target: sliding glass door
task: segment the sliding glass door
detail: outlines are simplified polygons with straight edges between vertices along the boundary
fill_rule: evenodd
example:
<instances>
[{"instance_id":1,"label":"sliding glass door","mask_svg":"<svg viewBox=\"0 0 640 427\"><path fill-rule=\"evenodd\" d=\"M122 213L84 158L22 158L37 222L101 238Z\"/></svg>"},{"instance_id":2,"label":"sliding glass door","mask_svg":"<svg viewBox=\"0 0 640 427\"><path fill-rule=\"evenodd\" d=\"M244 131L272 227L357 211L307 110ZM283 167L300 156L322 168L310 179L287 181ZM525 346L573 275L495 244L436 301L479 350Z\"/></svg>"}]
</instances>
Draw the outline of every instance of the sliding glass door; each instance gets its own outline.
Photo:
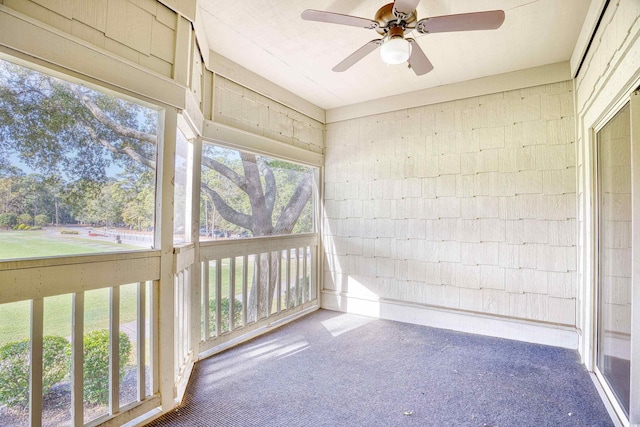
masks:
<instances>
[{"instance_id":1,"label":"sliding glass door","mask_svg":"<svg viewBox=\"0 0 640 427\"><path fill-rule=\"evenodd\" d=\"M632 176L630 107L627 103L597 134L597 267L598 271L597 278L597 342L596 365L601 376L627 417L629 417L631 369L632 295Z\"/></svg>"}]
</instances>

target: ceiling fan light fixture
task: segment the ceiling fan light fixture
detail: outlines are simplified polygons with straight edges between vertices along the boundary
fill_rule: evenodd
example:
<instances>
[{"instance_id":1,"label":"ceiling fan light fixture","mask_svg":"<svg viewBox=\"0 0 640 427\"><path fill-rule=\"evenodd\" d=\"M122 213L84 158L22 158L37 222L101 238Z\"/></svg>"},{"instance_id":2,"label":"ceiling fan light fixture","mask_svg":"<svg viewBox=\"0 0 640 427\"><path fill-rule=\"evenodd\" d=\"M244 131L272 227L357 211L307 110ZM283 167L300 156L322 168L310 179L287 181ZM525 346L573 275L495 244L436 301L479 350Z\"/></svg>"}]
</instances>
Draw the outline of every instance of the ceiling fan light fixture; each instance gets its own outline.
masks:
<instances>
[{"instance_id":1,"label":"ceiling fan light fixture","mask_svg":"<svg viewBox=\"0 0 640 427\"><path fill-rule=\"evenodd\" d=\"M411 46L409 42L402 37L393 37L384 42L380 49L381 58L386 63L392 65L400 64L405 62L409 59Z\"/></svg>"}]
</instances>

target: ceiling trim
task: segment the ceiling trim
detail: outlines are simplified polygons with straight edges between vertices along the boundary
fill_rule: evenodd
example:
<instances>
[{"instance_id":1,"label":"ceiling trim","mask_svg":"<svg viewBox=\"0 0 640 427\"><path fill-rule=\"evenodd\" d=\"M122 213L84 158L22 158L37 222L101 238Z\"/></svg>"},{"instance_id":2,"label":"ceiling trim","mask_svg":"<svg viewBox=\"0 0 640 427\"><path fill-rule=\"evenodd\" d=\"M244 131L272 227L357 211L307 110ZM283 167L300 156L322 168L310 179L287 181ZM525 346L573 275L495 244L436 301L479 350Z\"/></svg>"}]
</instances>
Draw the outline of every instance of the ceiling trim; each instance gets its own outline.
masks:
<instances>
[{"instance_id":1,"label":"ceiling trim","mask_svg":"<svg viewBox=\"0 0 640 427\"><path fill-rule=\"evenodd\" d=\"M571 76L575 77L579 71L581 65L589 47L592 39L595 34L599 23L609 0L592 0L580 32L570 59Z\"/></svg>"},{"instance_id":2,"label":"ceiling trim","mask_svg":"<svg viewBox=\"0 0 640 427\"><path fill-rule=\"evenodd\" d=\"M332 109L326 110L326 123L330 123L383 113L445 102L477 96L492 94L511 90L571 80L571 73L569 61L563 62L476 79L392 96Z\"/></svg>"},{"instance_id":3,"label":"ceiling trim","mask_svg":"<svg viewBox=\"0 0 640 427\"><path fill-rule=\"evenodd\" d=\"M271 157L276 157L281 159L311 166L320 167L324 166L324 155L260 135L255 134L220 123L209 120L205 120L202 135L203 141L238 150Z\"/></svg>"},{"instance_id":4,"label":"ceiling trim","mask_svg":"<svg viewBox=\"0 0 640 427\"><path fill-rule=\"evenodd\" d=\"M207 69L230 80L284 105L321 123L325 123L325 110L266 79L221 55L214 51L210 51L207 65Z\"/></svg>"}]
</instances>

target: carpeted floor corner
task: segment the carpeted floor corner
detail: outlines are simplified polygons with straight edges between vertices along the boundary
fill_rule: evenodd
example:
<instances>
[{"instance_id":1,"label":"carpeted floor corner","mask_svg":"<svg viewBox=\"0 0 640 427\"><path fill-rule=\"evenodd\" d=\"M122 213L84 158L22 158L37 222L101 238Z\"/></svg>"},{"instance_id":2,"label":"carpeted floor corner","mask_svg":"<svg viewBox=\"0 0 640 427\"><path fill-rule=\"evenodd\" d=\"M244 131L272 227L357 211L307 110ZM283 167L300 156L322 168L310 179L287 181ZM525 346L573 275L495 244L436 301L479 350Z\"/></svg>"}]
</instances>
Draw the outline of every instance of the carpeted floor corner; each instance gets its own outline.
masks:
<instances>
[{"instance_id":1,"label":"carpeted floor corner","mask_svg":"<svg viewBox=\"0 0 640 427\"><path fill-rule=\"evenodd\" d=\"M574 351L545 346L455 332L328 311L320 310L270 333L221 354L202 361L196 365L182 405L174 411L153 422L151 426L476 426L482 427L532 426L613 426L612 422L587 372Z\"/></svg>"}]
</instances>

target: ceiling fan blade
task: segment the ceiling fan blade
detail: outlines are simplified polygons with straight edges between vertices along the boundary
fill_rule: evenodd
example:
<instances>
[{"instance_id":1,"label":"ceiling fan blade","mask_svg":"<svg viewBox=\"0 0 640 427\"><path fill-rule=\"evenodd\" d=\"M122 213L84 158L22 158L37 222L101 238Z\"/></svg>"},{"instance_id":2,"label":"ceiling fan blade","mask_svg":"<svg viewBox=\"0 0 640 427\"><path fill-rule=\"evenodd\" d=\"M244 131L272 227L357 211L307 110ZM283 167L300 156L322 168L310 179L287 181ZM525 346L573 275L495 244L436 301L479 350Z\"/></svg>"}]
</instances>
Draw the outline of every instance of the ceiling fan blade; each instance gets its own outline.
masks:
<instances>
[{"instance_id":1,"label":"ceiling fan blade","mask_svg":"<svg viewBox=\"0 0 640 427\"><path fill-rule=\"evenodd\" d=\"M415 11L418 4L420 0L395 0L393 8L394 13L396 17L400 14L407 16L411 14Z\"/></svg>"},{"instance_id":2,"label":"ceiling fan blade","mask_svg":"<svg viewBox=\"0 0 640 427\"><path fill-rule=\"evenodd\" d=\"M411 45L411 53L408 62L411 68L417 76L423 75L433 70L433 66L415 39L411 38L406 39Z\"/></svg>"},{"instance_id":3,"label":"ceiling fan blade","mask_svg":"<svg viewBox=\"0 0 640 427\"><path fill-rule=\"evenodd\" d=\"M477 12L442 16L426 18L419 21L416 26L417 30L421 33L435 33L461 31L486 30L496 29L500 27L504 21L505 17L504 11L500 10L492 10L494 11Z\"/></svg>"},{"instance_id":4,"label":"ceiling fan blade","mask_svg":"<svg viewBox=\"0 0 640 427\"><path fill-rule=\"evenodd\" d=\"M324 11L308 9L303 11L301 15L302 19L306 20L330 23L345 25L369 29L374 29L379 26L378 22L370 19Z\"/></svg>"},{"instance_id":5,"label":"ceiling fan blade","mask_svg":"<svg viewBox=\"0 0 640 427\"><path fill-rule=\"evenodd\" d=\"M345 71L363 58L374 50L383 43L383 39L376 39L369 42L354 52L338 64L331 69L336 72L341 72Z\"/></svg>"}]
</instances>

